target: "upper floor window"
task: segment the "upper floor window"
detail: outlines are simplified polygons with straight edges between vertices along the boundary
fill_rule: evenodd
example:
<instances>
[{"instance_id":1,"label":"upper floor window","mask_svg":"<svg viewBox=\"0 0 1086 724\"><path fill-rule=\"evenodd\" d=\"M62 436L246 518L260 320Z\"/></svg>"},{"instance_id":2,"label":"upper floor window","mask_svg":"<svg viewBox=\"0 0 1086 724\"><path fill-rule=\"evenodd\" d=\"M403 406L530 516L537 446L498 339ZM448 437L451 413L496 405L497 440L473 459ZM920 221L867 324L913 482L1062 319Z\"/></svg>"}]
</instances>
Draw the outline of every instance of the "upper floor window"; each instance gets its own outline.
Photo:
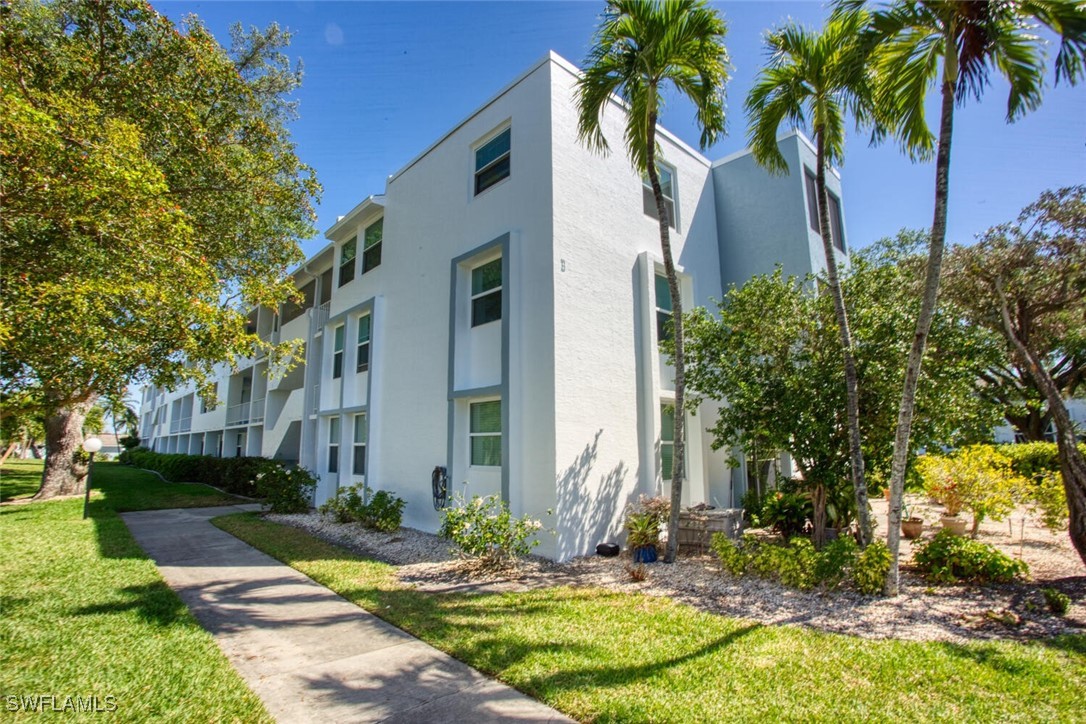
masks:
<instances>
[{"instance_id":1,"label":"upper floor window","mask_svg":"<svg viewBox=\"0 0 1086 724\"><path fill-rule=\"evenodd\" d=\"M478 194L509 176L511 167L511 129L507 128L499 134L476 149L475 153L474 194Z\"/></svg>"},{"instance_id":2,"label":"upper floor window","mask_svg":"<svg viewBox=\"0 0 1086 724\"><path fill-rule=\"evenodd\" d=\"M486 401L470 404L470 465L475 466L501 466L502 462L501 447L501 400Z\"/></svg>"},{"instance_id":3,"label":"upper floor window","mask_svg":"<svg viewBox=\"0 0 1086 724\"><path fill-rule=\"evenodd\" d=\"M502 259L498 258L472 270L472 327L478 326L501 319L502 309Z\"/></svg>"},{"instance_id":4,"label":"upper floor window","mask_svg":"<svg viewBox=\"0 0 1086 724\"><path fill-rule=\"evenodd\" d=\"M339 280L338 285L342 286L354 279L355 275L355 262L357 250L357 237L352 237L349 241L345 242L341 251L341 258L339 270Z\"/></svg>"},{"instance_id":5,"label":"upper floor window","mask_svg":"<svg viewBox=\"0 0 1086 724\"><path fill-rule=\"evenodd\" d=\"M358 324L357 351L356 360L356 372L362 372L368 370L370 358L370 349L371 319L370 315L359 317Z\"/></svg>"},{"instance_id":6,"label":"upper floor window","mask_svg":"<svg viewBox=\"0 0 1086 724\"><path fill-rule=\"evenodd\" d=\"M821 234L817 197L817 184L815 174L805 167L805 183L809 221L811 229L817 233ZM832 240L834 247L843 252L844 246L840 202L837 196L827 190L827 196Z\"/></svg>"},{"instance_id":7,"label":"upper floor window","mask_svg":"<svg viewBox=\"0 0 1086 724\"><path fill-rule=\"evenodd\" d=\"M655 275L655 282L656 313L657 321L657 342L671 340L673 335L672 320L673 307L669 284L667 278L662 275Z\"/></svg>"},{"instance_id":8,"label":"upper floor window","mask_svg":"<svg viewBox=\"0 0 1086 724\"><path fill-rule=\"evenodd\" d=\"M381 253L383 237L383 218L378 220L366 228L364 232L364 246L362 262L362 273L364 274L380 265L381 261Z\"/></svg>"},{"instance_id":9,"label":"upper floor window","mask_svg":"<svg viewBox=\"0 0 1086 724\"><path fill-rule=\"evenodd\" d=\"M667 167L658 164L657 169L665 207L668 215L668 220L670 228L676 228L676 221L674 181L674 172ZM647 173L643 177L643 205L644 213L658 220L656 200Z\"/></svg>"},{"instance_id":10,"label":"upper floor window","mask_svg":"<svg viewBox=\"0 0 1086 724\"><path fill-rule=\"evenodd\" d=\"M333 356L332 375L333 379L342 377L343 367L344 345L344 340L345 332L344 325L338 325L334 331L334 341Z\"/></svg>"}]
</instances>

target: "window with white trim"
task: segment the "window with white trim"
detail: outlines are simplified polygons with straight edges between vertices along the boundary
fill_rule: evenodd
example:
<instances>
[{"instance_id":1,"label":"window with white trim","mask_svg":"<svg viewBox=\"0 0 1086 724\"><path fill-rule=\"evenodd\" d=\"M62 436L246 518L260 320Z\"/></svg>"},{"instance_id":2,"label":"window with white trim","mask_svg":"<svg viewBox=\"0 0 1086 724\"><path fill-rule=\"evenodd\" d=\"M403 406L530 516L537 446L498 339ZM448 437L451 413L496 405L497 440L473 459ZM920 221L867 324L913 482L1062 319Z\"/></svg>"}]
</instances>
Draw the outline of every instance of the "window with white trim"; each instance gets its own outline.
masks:
<instances>
[{"instance_id":1,"label":"window with white trim","mask_svg":"<svg viewBox=\"0 0 1086 724\"><path fill-rule=\"evenodd\" d=\"M355 275L355 263L357 252L357 235L343 244L341 251L341 258L339 270L339 278L338 285L342 286L354 279Z\"/></svg>"},{"instance_id":2,"label":"window with white trim","mask_svg":"<svg viewBox=\"0 0 1086 724\"><path fill-rule=\"evenodd\" d=\"M474 192L476 196L509 176L511 171L511 128L506 128L490 140L478 147L475 151Z\"/></svg>"},{"instance_id":3,"label":"window with white trim","mask_svg":"<svg viewBox=\"0 0 1086 724\"><path fill-rule=\"evenodd\" d=\"M475 466L501 466L502 462L501 439L502 427L500 399L470 404L470 465Z\"/></svg>"},{"instance_id":4,"label":"window with white trim","mask_svg":"<svg viewBox=\"0 0 1086 724\"><path fill-rule=\"evenodd\" d=\"M329 437L328 448L327 471L330 473L338 473L339 459L340 422L338 417L333 417L328 419L328 433Z\"/></svg>"},{"instance_id":5,"label":"window with white trim","mask_svg":"<svg viewBox=\"0 0 1086 724\"><path fill-rule=\"evenodd\" d=\"M655 278L655 294L657 329L657 342L671 340L673 336L673 306L669 283L665 276L657 274Z\"/></svg>"},{"instance_id":6,"label":"window with white trim","mask_svg":"<svg viewBox=\"0 0 1086 724\"><path fill-rule=\"evenodd\" d=\"M363 235L364 241L364 247L362 261L362 275L380 265L383 240L383 217L366 228Z\"/></svg>"},{"instance_id":7,"label":"window with white trim","mask_svg":"<svg viewBox=\"0 0 1086 724\"><path fill-rule=\"evenodd\" d=\"M353 420L352 470L353 475L357 476L361 476L365 475L367 433L366 418L366 414L355 414Z\"/></svg>"},{"instance_id":8,"label":"window with white trim","mask_svg":"<svg viewBox=\"0 0 1086 724\"><path fill-rule=\"evenodd\" d=\"M666 212L668 216L668 221L671 228L676 228L676 212L674 182L674 170L658 163L657 169ZM658 211L655 196L647 172L643 177L643 210L646 215L658 220Z\"/></svg>"},{"instance_id":9,"label":"window with white trim","mask_svg":"<svg viewBox=\"0 0 1086 724\"><path fill-rule=\"evenodd\" d=\"M661 429L660 440L661 478L666 481L672 479L674 459L674 405L661 405Z\"/></svg>"},{"instance_id":10,"label":"window with white trim","mask_svg":"<svg viewBox=\"0 0 1086 724\"><path fill-rule=\"evenodd\" d=\"M369 369L370 353L371 319L370 315L366 315L359 318L358 323L358 327L356 357L356 372L360 373Z\"/></svg>"},{"instance_id":11,"label":"window with white trim","mask_svg":"<svg viewBox=\"0 0 1086 724\"><path fill-rule=\"evenodd\" d=\"M477 326L501 319L502 311L502 259L498 258L472 270L472 294L471 298L472 316L472 328Z\"/></svg>"},{"instance_id":12,"label":"window with white trim","mask_svg":"<svg viewBox=\"0 0 1086 724\"><path fill-rule=\"evenodd\" d=\"M343 364L344 342L345 332L344 325L341 324L334 328L334 341L332 367L332 376L334 380L342 377L343 369Z\"/></svg>"}]
</instances>

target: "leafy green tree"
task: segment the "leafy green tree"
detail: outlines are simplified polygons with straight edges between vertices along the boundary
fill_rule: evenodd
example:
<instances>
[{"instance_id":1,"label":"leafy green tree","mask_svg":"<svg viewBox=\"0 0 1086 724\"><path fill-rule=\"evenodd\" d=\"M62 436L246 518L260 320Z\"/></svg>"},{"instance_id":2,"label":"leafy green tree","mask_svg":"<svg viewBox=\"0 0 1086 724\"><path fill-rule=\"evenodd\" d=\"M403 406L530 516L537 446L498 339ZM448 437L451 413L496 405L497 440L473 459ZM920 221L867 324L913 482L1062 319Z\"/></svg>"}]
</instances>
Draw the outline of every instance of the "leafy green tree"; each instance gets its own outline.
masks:
<instances>
[{"instance_id":1,"label":"leafy green tree","mask_svg":"<svg viewBox=\"0 0 1086 724\"><path fill-rule=\"evenodd\" d=\"M672 305L675 388L674 445L668 544L664 561L671 563L676 556L685 454L686 427L684 334L681 299L670 242L670 223L657 167L657 123L665 87L670 85L693 102L701 131L701 147L711 145L724 130L724 86L727 80L727 54L722 42L727 28L720 15L703 0L610 0L594 37L594 45L585 63L586 67L578 84L579 138L591 148L605 154L610 148L602 130L601 115L616 94L626 103L625 147L633 167L648 178L656 203L662 254Z\"/></svg>"},{"instance_id":2,"label":"leafy green tree","mask_svg":"<svg viewBox=\"0 0 1086 724\"><path fill-rule=\"evenodd\" d=\"M869 59L878 80L875 108L880 112L880 126L890 130L913 158L935 156L935 198L924 290L904 377L894 449L888 539L892 560L885 591L892 596L899 590L899 555L902 500L918 382L932 320L935 315L945 241L954 110L971 96L979 100L994 70L1009 82L1007 121L1013 121L1041 104L1045 75L1044 40L1034 32L1040 24L1060 37L1060 47L1055 62L1057 83L1062 77L1074 85L1083 73L1086 56L1086 4L1073 0L991 0L972 2L949 0L900 0L874 12L864 45L874 49ZM940 88L940 122L937 139L926 124L925 103L931 86ZM857 0L847 0L838 6L846 10L861 3Z\"/></svg>"},{"instance_id":3,"label":"leafy green tree","mask_svg":"<svg viewBox=\"0 0 1086 724\"><path fill-rule=\"evenodd\" d=\"M1075 428L1066 407L1063 392L1052 376L1047 361L1053 349L1080 349L1086 342L1086 185L1048 191L1022 211L1016 222L990 228L974 246L954 248L948 261L948 295L969 310L971 321L1002 335L1015 364L1028 372L1037 388L1044 394L1056 428L1059 463L1070 516L1069 533L1076 550L1086 564L1086 460L1076 442Z\"/></svg>"},{"instance_id":4,"label":"leafy green tree","mask_svg":"<svg viewBox=\"0 0 1086 724\"><path fill-rule=\"evenodd\" d=\"M300 73L281 52L290 36L274 25L262 31L234 29L232 48L227 53L194 16L179 28L143 1L17 0L4 4L0 59L1 245L3 256L0 340L5 349L1 379L4 392L28 395L45 417L48 454L39 499L81 491L82 481L73 466L86 413L100 395L118 395L129 381L149 380L162 385L202 378L215 362L274 349L245 329L245 309L275 304L293 291L283 272L302 257L296 239L312 235L313 202L320 190L312 171L298 160L286 127L295 110L287 95L300 83Z\"/></svg>"},{"instance_id":5,"label":"leafy green tree","mask_svg":"<svg viewBox=\"0 0 1086 724\"><path fill-rule=\"evenodd\" d=\"M790 453L815 504L815 530L825 524L820 506L855 504L849 481L850 450L840 358L841 343L834 306L828 295L812 292L813 278L802 284L780 273L753 278L742 287L731 289L721 303L718 316L700 308L687 315L690 391L695 395L724 401L713 429L715 448L739 446L748 451L763 443ZM862 410L861 431L872 480L885 480L890 474L900 376L903 372L909 340L899 332L915 323L914 301L921 281L917 271L924 261L915 251L926 236L905 232L893 240L884 240L854 256L849 268L842 275L843 290L850 298ZM919 387L915 433L919 443L930 448L985 440L998 417L998 410L977 394L978 373L997 359L1001 349L992 335L980 328L964 325L952 307L935 318L931 343L940 350Z\"/></svg>"},{"instance_id":6,"label":"leafy green tree","mask_svg":"<svg viewBox=\"0 0 1086 724\"><path fill-rule=\"evenodd\" d=\"M860 428L859 392L853 341L847 309L839 280L837 257L832 236L825 179L827 167L843 160L845 114L850 112L858 119L865 118L870 100L865 66L857 40L869 19L864 11L856 11L832 16L820 33L812 33L793 23L789 23L768 35L765 40L771 55L767 65L760 73L745 103L749 119L748 141L755 160L773 173L788 173L789 169L777 143L777 132L784 121L803 126L809 119L816 146L816 189L820 232L826 263L825 287L833 302L841 343L850 452L850 471L858 514L861 546L865 547L871 542L873 527L869 514Z\"/></svg>"}]
</instances>

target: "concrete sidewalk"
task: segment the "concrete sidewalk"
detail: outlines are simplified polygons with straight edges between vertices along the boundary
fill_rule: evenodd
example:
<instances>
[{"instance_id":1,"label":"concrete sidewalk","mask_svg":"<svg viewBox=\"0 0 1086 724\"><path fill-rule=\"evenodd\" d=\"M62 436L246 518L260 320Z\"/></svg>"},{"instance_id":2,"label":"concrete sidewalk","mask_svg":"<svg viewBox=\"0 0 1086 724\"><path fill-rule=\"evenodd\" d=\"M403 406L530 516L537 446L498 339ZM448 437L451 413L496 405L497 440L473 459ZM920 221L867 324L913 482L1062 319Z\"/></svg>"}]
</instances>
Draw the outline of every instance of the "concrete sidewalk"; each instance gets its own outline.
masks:
<instances>
[{"instance_id":1,"label":"concrete sidewalk","mask_svg":"<svg viewBox=\"0 0 1086 724\"><path fill-rule=\"evenodd\" d=\"M135 539L156 562L162 575L207 630L212 633L227 657L277 720L284 722L489 722L510 721L533 722L571 721L560 713L488 677L364 611L300 573L209 524L211 518L257 507L241 506L137 512L122 515Z\"/></svg>"}]
</instances>

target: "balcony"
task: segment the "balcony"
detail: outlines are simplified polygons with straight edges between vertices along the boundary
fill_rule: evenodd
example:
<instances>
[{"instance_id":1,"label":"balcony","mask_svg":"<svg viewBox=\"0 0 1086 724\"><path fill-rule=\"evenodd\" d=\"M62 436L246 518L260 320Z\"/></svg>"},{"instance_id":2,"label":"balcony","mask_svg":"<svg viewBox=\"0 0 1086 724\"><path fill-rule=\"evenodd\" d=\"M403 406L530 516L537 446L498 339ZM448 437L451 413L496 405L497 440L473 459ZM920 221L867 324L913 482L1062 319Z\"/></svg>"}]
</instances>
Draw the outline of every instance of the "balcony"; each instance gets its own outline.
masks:
<instances>
[{"instance_id":1,"label":"balcony","mask_svg":"<svg viewBox=\"0 0 1086 724\"><path fill-rule=\"evenodd\" d=\"M251 408L249 414L249 424L254 424L263 423L265 416L265 398L259 398L251 402Z\"/></svg>"},{"instance_id":2,"label":"balcony","mask_svg":"<svg viewBox=\"0 0 1086 724\"><path fill-rule=\"evenodd\" d=\"M250 419L250 412L251 402L245 402L227 407L226 420L226 426L232 426L245 425L249 423ZM263 417L263 408L261 411L261 417Z\"/></svg>"},{"instance_id":3,"label":"balcony","mask_svg":"<svg viewBox=\"0 0 1086 724\"><path fill-rule=\"evenodd\" d=\"M323 329L329 318L330 314L330 301L320 304L316 309L316 323L315 328L319 331Z\"/></svg>"}]
</instances>

